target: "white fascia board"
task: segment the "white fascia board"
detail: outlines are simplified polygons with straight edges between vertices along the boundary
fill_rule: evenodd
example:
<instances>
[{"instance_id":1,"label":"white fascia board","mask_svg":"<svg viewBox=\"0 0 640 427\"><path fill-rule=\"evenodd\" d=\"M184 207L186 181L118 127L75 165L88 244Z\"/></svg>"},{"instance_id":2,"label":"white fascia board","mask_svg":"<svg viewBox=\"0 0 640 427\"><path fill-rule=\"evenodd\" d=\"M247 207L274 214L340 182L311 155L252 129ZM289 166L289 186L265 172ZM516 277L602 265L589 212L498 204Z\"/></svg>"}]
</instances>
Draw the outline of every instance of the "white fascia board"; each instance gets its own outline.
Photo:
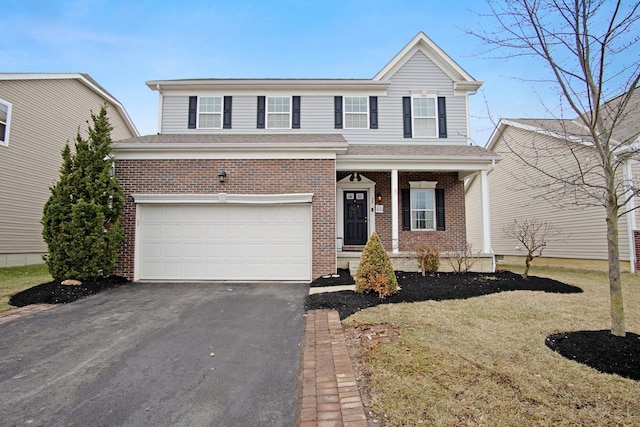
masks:
<instances>
[{"instance_id":1,"label":"white fascia board","mask_svg":"<svg viewBox=\"0 0 640 427\"><path fill-rule=\"evenodd\" d=\"M365 91L386 93L389 83L364 79L195 79L191 80L167 80L149 81L145 83L151 90L168 91L174 93L199 91L222 91L226 92L235 91L253 91L260 90L289 92L294 91L340 91L351 90L359 92Z\"/></svg>"},{"instance_id":2,"label":"white fascia board","mask_svg":"<svg viewBox=\"0 0 640 427\"><path fill-rule=\"evenodd\" d=\"M253 144L162 144L150 144L112 143L112 150L115 160L155 160L186 159L336 159L336 153L347 151L346 144L322 146L311 143L297 144L275 144L271 143Z\"/></svg>"},{"instance_id":3,"label":"white fascia board","mask_svg":"<svg viewBox=\"0 0 640 427\"><path fill-rule=\"evenodd\" d=\"M336 170L341 171L363 170L388 171L396 169L400 171L472 171L491 170L494 166L497 159L492 158L472 159L439 159L435 158L423 159L418 158L402 159L375 159L370 156L360 158L350 156L349 158L338 157L336 161Z\"/></svg>"},{"instance_id":4,"label":"white fascia board","mask_svg":"<svg viewBox=\"0 0 640 427\"><path fill-rule=\"evenodd\" d=\"M136 204L221 204L225 203L232 204L290 204L311 203L313 198L313 193L262 194L229 194L225 193L209 194L148 194L136 193L132 195Z\"/></svg>"}]
</instances>

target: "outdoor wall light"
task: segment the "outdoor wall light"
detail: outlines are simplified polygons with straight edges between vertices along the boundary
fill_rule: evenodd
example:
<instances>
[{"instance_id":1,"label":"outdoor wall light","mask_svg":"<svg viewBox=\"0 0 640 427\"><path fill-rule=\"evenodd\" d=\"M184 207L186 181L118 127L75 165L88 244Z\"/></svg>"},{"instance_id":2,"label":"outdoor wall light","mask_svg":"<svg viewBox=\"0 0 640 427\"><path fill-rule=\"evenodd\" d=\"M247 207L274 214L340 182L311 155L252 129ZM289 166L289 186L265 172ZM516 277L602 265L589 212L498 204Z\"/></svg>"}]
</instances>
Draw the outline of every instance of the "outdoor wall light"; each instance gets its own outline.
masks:
<instances>
[{"instance_id":1,"label":"outdoor wall light","mask_svg":"<svg viewBox=\"0 0 640 427\"><path fill-rule=\"evenodd\" d=\"M382 200L382 196L380 192L377 192L376 197L377 202L380 203Z\"/></svg>"},{"instance_id":2,"label":"outdoor wall light","mask_svg":"<svg viewBox=\"0 0 640 427\"><path fill-rule=\"evenodd\" d=\"M226 179L227 174L226 173L224 170L221 170L218 175L219 181L220 183L224 183Z\"/></svg>"}]
</instances>

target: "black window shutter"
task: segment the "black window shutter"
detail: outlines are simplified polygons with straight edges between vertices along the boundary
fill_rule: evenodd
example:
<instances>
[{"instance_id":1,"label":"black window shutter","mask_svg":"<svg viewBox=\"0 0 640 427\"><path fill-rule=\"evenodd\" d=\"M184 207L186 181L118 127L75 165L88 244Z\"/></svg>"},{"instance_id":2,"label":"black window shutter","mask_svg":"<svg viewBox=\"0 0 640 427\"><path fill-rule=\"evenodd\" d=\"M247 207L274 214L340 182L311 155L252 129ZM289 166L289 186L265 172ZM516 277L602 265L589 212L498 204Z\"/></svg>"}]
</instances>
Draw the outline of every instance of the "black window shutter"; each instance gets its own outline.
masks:
<instances>
[{"instance_id":1,"label":"black window shutter","mask_svg":"<svg viewBox=\"0 0 640 427\"><path fill-rule=\"evenodd\" d=\"M410 205L411 207L410 200L410 189L402 189L401 192L402 218L402 222L403 230L411 230L411 214Z\"/></svg>"},{"instance_id":2,"label":"black window shutter","mask_svg":"<svg viewBox=\"0 0 640 427\"><path fill-rule=\"evenodd\" d=\"M257 99L257 128L260 129L264 129L265 127L265 96L258 96Z\"/></svg>"},{"instance_id":3,"label":"black window shutter","mask_svg":"<svg viewBox=\"0 0 640 427\"><path fill-rule=\"evenodd\" d=\"M342 96L335 96L334 99L334 109L335 125L335 129L342 129L343 127L342 100Z\"/></svg>"},{"instance_id":4,"label":"black window shutter","mask_svg":"<svg viewBox=\"0 0 640 427\"><path fill-rule=\"evenodd\" d=\"M445 206L444 189L440 189L436 188L435 190L436 218L436 230L442 231L445 230Z\"/></svg>"},{"instance_id":5,"label":"black window shutter","mask_svg":"<svg viewBox=\"0 0 640 427\"><path fill-rule=\"evenodd\" d=\"M370 129L378 129L378 101L377 96L370 96L369 99L369 109L370 125Z\"/></svg>"},{"instance_id":6,"label":"black window shutter","mask_svg":"<svg viewBox=\"0 0 640 427\"><path fill-rule=\"evenodd\" d=\"M295 129L299 129L300 127L300 96L293 96L292 99L292 128Z\"/></svg>"},{"instance_id":7,"label":"black window shutter","mask_svg":"<svg viewBox=\"0 0 640 427\"><path fill-rule=\"evenodd\" d=\"M226 129L231 129L232 127L232 97L230 96L224 96L223 111L223 128Z\"/></svg>"},{"instance_id":8,"label":"black window shutter","mask_svg":"<svg viewBox=\"0 0 640 427\"><path fill-rule=\"evenodd\" d=\"M447 132L446 109L446 101L445 97L437 97L438 105L438 118L439 138L447 138Z\"/></svg>"},{"instance_id":9,"label":"black window shutter","mask_svg":"<svg viewBox=\"0 0 640 427\"><path fill-rule=\"evenodd\" d=\"M412 138L412 130L411 101L411 97L403 97L403 120L404 138Z\"/></svg>"},{"instance_id":10,"label":"black window shutter","mask_svg":"<svg viewBox=\"0 0 640 427\"><path fill-rule=\"evenodd\" d=\"M197 96L190 96L189 98L188 121L188 128L191 129L195 129L196 127L197 111Z\"/></svg>"}]
</instances>

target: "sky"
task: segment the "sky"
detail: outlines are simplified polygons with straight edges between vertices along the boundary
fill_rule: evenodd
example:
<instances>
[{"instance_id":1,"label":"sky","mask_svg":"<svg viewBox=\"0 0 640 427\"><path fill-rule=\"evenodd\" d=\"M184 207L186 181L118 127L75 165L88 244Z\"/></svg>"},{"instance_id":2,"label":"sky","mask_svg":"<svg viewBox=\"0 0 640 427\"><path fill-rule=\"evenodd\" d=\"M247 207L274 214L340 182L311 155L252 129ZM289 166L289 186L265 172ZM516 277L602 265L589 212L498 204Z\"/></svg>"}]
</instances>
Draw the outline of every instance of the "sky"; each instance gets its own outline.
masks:
<instances>
[{"instance_id":1,"label":"sky","mask_svg":"<svg viewBox=\"0 0 640 427\"><path fill-rule=\"evenodd\" d=\"M152 80L193 78L373 78L420 30L426 34L473 77L485 81L480 91L470 98L471 138L474 144L484 147L500 117L520 118L547 117L555 104L548 84L528 81L544 72L544 65L522 58L496 60L483 53L489 48L467 31L476 32L489 25L483 16L484 0L467 1L405 0L299 0L295 1L195 0L50 0L1 0L0 26L3 30L3 42L0 48L0 72L79 72L88 74L122 103L141 135L157 133L158 93L149 89L144 82ZM552 102L540 103L543 98Z\"/></svg>"}]
</instances>

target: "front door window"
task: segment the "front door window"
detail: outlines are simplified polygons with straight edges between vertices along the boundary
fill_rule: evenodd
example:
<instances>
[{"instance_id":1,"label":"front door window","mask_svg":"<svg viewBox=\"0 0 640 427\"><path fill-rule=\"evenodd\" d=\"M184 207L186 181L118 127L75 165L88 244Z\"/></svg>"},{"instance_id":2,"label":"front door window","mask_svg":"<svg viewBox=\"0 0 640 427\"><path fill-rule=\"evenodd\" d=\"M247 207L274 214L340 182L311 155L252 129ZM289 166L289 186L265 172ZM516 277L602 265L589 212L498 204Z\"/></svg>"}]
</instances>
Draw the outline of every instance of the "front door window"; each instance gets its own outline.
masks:
<instances>
[{"instance_id":1,"label":"front door window","mask_svg":"<svg viewBox=\"0 0 640 427\"><path fill-rule=\"evenodd\" d=\"M344 193L344 245L365 245L368 237L367 212L367 191L351 191L345 190Z\"/></svg>"}]
</instances>

